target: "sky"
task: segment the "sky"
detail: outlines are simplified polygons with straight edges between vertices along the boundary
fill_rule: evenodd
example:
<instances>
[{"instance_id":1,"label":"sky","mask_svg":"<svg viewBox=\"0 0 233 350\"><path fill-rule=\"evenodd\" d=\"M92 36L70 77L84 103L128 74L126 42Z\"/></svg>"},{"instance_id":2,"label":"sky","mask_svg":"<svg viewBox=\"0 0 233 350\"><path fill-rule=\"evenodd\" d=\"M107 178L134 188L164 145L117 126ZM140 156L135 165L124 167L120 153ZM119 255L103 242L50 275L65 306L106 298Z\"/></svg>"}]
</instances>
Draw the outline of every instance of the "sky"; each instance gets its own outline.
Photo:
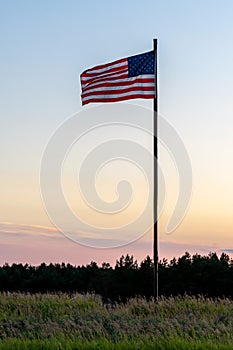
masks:
<instances>
[{"instance_id":1,"label":"sky","mask_svg":"<svg viewBox=\"0 0 233 350\"><path fill-rule=\"evenodd\" d=\"M79 76L83 70L96 65L152 50L154 38L158 38L158 88L159 114L169 122L183 141L191 163L193 179L192 198L183 221L172 234L167 234L165 228L174 206L179 189L177 185L177 169L167 151L161 145L159 157L166 183L166 199L159 223L159 256L170 259L186 252L206 254L211 251L232 253L233 249L233 186L232 139L233 119L233 47L232 0L219 1L149 0L143 3L137 0L111 2L103 0L97 1L19 1L0 1L0 91L1 95L0 112L1 125L0 132L0 264L16 262L38 264L42 262L70 262L74 264L87 264L93 260L98 262L107 261L113 264L122 254L131 253L140 261L148 255L152 255L152 241L151 230L134 242L117 248L91 248L68 239L56 227L47 213L41 196L40 179L41 162L47 144L56 130L74 115L90 108L81 106ZM111 188L125 173L133 172L139 194L135 195L132 210L127 213L132 220L145 194L142 175L137 171L131 171L126 163L119 163L118 167L110 166L97 180L97 191L108 202L115 199ZM75 212L82 212L95 222L93 214L79 206L82 197L75 190L75 174L80 159L74 167L72 151L67 157L67 166L63 170L63 187L67 200L76 205ZM152 101L133 100L129 103L151 110ZM91 138L91 145L100 143L101 133ZM126 132L129 137L142 139L133 132ZM82 146L77 146L82 155L87 139ZM102 129L102 136L113 135ZM100 215L98 223L104 222Z\"/></svg>"}]
</instances>

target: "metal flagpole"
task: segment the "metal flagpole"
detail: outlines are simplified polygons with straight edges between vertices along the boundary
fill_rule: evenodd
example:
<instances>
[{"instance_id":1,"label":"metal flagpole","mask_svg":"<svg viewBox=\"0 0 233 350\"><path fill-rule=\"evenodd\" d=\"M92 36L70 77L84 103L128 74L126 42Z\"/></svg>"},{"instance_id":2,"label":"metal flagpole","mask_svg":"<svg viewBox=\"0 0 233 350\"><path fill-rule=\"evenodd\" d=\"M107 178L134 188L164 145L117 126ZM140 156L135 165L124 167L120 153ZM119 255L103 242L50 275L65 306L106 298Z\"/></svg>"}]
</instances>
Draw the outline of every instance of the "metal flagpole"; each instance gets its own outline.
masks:
<instances>
[{"instance_id":1,"label":"metal flagpole","mask_svg":"<svg viewBox=\"0 0 233 350\"><path fill-rule=\"evenodd\" d=\"M158 148L158 141L157 137L158 127L158 102L157 71L158 71L157 66L157 39L153 39L153 47L155 58L155 95L153 105L153 110L154 142L154 197L153 202L154 208L153 206L154 228L154 240L153 244L154 266L154 279L153 283L154 289L154 298L157 302L158 298L158 229L157 216L158 210L157 206L158 202L158 168L157 164Z\"/></svg>"}]
</instances>

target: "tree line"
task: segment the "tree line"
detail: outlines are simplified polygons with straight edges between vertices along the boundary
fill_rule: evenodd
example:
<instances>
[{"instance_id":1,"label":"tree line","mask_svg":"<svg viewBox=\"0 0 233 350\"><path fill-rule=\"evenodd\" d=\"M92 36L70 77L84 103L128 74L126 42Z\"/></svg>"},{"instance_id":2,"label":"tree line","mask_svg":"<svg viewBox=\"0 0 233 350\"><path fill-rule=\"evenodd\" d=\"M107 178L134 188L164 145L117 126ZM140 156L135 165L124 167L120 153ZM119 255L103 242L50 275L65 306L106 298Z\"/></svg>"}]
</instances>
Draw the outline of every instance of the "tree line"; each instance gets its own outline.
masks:
<instances>
[{"instance_id":1,"label":"tree line","mask_svg":"<svg viewBox=\"0 0 233 350\"><path fill-rule=\"evenodd\" d=\"M95 261L85 266L74 266L68 263L54 264L47 264L43 263L38 266L32 266L28 264L5 264L0 267L0 291L9 292L18 291L16 292L45 293L49 292L88 293L95 293L101 295L103 299L115 301L124 301L128 298L136 296L144 296L149 299L153 294L153 260L148 256L140 263L135 260L133 256L126 255L117 260L114 267L105 262L99 267ZM203 256L196 254L192 256L186 252L182 257L173 259L169 262L165 259L159 262L159 294L164 296L189 294L192 295L203 295L209 297L233 297L233 262L227 254L222 253L220 257L215 253L211 253Z\"/></svg>"}]
</instances>

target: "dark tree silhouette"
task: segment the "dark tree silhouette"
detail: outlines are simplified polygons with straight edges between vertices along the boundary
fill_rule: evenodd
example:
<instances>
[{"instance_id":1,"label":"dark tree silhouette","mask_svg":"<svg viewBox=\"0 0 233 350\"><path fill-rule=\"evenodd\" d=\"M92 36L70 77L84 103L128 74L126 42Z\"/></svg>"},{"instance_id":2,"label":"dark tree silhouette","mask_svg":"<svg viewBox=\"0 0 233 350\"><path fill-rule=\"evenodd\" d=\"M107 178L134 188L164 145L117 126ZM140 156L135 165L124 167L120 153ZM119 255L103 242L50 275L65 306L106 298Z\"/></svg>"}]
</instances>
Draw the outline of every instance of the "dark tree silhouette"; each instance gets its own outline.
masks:
<instances>
[{"instance_id":1,"label":"dark tree silhouette","mask_svg":"<svg viewBox=\"0 0 233 350\"><path fill-rule=\"evenodd\" d=\"M70 264L48 264L43 263L39 266L35 266L18 264L6 264L0 267L0 291L14 291L35 293L38 292L44 293L61 291L71 293L78 292L82 293L93 292L102 296L103 300L124 301L128 298L141 295L150 298L153 294L153 260L148 255L139 265L133 256L128 255L122 256L116 262L115 267L111 267L109 263L104 262L100 268L94 261L85 266L73 266ZM212 297L233 297L233 262L227 254L223 253L218 257L216 253L211 253L203 256L196 254L191 256L187 251L183 256L177 259L172 259L169 263L165 258L159 262L159 294L164 296L189 294L194 295L201 295Z\"/></svg>"}]
</instances>

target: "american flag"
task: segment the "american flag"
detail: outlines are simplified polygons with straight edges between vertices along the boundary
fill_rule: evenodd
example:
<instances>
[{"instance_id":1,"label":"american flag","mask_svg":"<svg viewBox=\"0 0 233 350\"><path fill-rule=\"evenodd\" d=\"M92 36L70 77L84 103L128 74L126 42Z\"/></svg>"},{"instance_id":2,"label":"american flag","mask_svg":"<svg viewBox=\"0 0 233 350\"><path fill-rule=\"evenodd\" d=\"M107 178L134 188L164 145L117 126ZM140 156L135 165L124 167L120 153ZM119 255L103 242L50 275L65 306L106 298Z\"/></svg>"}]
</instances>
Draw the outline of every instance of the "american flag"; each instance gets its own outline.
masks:
<instances>
[{"instance_id":1,"label":"american flag","mask_svg":"<svg viewBox=\"0 0 233 350\"><path fill-rule=\"evenodd\" d=\"M138 98L151 99L155 98L155 58L154 51L148 52L125 58L109 63L101 65L85 70L80 76L81 80L82 94L81 93L82 105L83 105L93 102L114 102Z\"/></svg>"}]
</instances>

